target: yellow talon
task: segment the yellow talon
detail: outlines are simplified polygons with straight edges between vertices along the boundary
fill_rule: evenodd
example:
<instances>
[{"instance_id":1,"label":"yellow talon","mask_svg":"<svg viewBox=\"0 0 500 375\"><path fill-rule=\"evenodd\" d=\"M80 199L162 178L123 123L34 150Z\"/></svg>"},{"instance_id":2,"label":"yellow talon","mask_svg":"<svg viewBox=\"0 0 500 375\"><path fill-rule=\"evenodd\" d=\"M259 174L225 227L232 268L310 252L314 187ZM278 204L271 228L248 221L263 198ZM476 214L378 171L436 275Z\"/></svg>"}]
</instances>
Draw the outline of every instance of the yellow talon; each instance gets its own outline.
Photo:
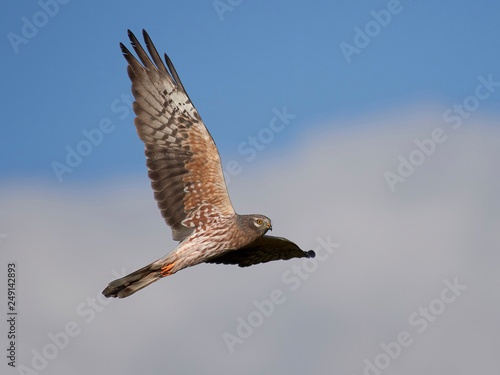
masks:
<instances>
[{"instance_id":1,"label":"yellow talon","mask_svg":"<svg viewBox=\"0 0 500 375\"><path fill-rule=\"evenodd\" d=\"M175 264L175 262L173 262L161 268L161 276L164 277L170 275L171 275L171 270Z\"/></svg>"}]
</instances>

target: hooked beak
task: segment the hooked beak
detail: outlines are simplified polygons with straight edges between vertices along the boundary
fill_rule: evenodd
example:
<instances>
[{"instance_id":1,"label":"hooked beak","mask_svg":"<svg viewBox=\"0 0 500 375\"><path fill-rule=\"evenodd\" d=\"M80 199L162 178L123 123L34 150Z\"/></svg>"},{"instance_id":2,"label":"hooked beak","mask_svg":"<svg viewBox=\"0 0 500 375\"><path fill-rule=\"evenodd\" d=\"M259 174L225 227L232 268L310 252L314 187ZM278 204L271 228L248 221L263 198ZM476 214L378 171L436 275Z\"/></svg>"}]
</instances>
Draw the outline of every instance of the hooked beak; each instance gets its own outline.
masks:
<instances>
[{"instance_id":1,"label":"hooked beak","mask_svg":"<svg viewBox=\"0 0 500 375\"><path fill-rule=\"evenodd\" d=\"M267 226L268 226L268 230L271 230L272 232L272 227L271 223L268 223Z\"/></svg>"}]
</instances>

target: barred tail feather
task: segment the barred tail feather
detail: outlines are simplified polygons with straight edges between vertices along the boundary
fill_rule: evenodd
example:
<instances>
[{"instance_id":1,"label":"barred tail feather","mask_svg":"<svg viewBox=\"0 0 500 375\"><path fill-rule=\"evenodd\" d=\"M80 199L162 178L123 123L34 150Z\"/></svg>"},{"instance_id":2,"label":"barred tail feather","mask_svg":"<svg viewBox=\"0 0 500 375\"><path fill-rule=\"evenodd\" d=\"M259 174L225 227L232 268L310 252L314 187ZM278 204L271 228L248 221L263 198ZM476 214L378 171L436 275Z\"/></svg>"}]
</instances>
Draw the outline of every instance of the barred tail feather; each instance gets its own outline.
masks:
<instances>
[{"instance_id":1,"label":"barred tail feather","mask_svg":"<svg viewBox=\"0 0 500 375\"><path fill-rule=\"evenodd\" d=\"M108 287L105 288L102 293L106 298L113 297L124 298L129 296L141 289L142 289L163 277L157 260L156 261L128 275L109 283Z\"/></svg>"}]
</instances>

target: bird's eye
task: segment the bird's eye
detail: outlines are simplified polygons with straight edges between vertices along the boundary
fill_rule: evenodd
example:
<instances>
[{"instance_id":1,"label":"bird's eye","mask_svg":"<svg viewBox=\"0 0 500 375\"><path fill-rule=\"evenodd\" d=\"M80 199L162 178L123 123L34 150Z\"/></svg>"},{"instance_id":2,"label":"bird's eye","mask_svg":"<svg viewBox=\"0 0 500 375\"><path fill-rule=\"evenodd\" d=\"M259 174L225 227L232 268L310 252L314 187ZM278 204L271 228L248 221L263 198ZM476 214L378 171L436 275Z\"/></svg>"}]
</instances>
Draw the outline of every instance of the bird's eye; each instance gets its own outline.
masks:
<instances>
[{"instance_id":1,"label":"bird's eye","mask_svg":"<svg viewBox=\"0 0 500 375\"><path fill-rule=\"evenodd\" d=\"M257 219L256 223L257 221L257 224L261 225L262 224L262 220L261 219Z\"/></svg>"}]
</instances>

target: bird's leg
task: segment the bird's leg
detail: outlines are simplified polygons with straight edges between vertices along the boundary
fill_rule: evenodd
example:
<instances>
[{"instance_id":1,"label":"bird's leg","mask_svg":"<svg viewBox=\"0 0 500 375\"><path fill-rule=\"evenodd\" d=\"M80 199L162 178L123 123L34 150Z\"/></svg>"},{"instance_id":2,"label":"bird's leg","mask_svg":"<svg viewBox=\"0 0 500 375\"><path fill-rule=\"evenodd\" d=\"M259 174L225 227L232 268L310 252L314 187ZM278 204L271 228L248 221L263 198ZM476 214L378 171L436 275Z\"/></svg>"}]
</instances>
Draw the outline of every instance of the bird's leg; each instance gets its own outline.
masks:
<instances>
[{"instance_id":1,"label":"bird's leg","mask_svg":"<svg viewBox=\"0 0 500 375\"><path fill-rule=\"evenodd\" d=\"M166 265L161 268L161 277L165 277L171 275L172 273L170 272L173 267L174 266L176 262L175 261L171 263Z\"/></svg>"}]
</instances>

